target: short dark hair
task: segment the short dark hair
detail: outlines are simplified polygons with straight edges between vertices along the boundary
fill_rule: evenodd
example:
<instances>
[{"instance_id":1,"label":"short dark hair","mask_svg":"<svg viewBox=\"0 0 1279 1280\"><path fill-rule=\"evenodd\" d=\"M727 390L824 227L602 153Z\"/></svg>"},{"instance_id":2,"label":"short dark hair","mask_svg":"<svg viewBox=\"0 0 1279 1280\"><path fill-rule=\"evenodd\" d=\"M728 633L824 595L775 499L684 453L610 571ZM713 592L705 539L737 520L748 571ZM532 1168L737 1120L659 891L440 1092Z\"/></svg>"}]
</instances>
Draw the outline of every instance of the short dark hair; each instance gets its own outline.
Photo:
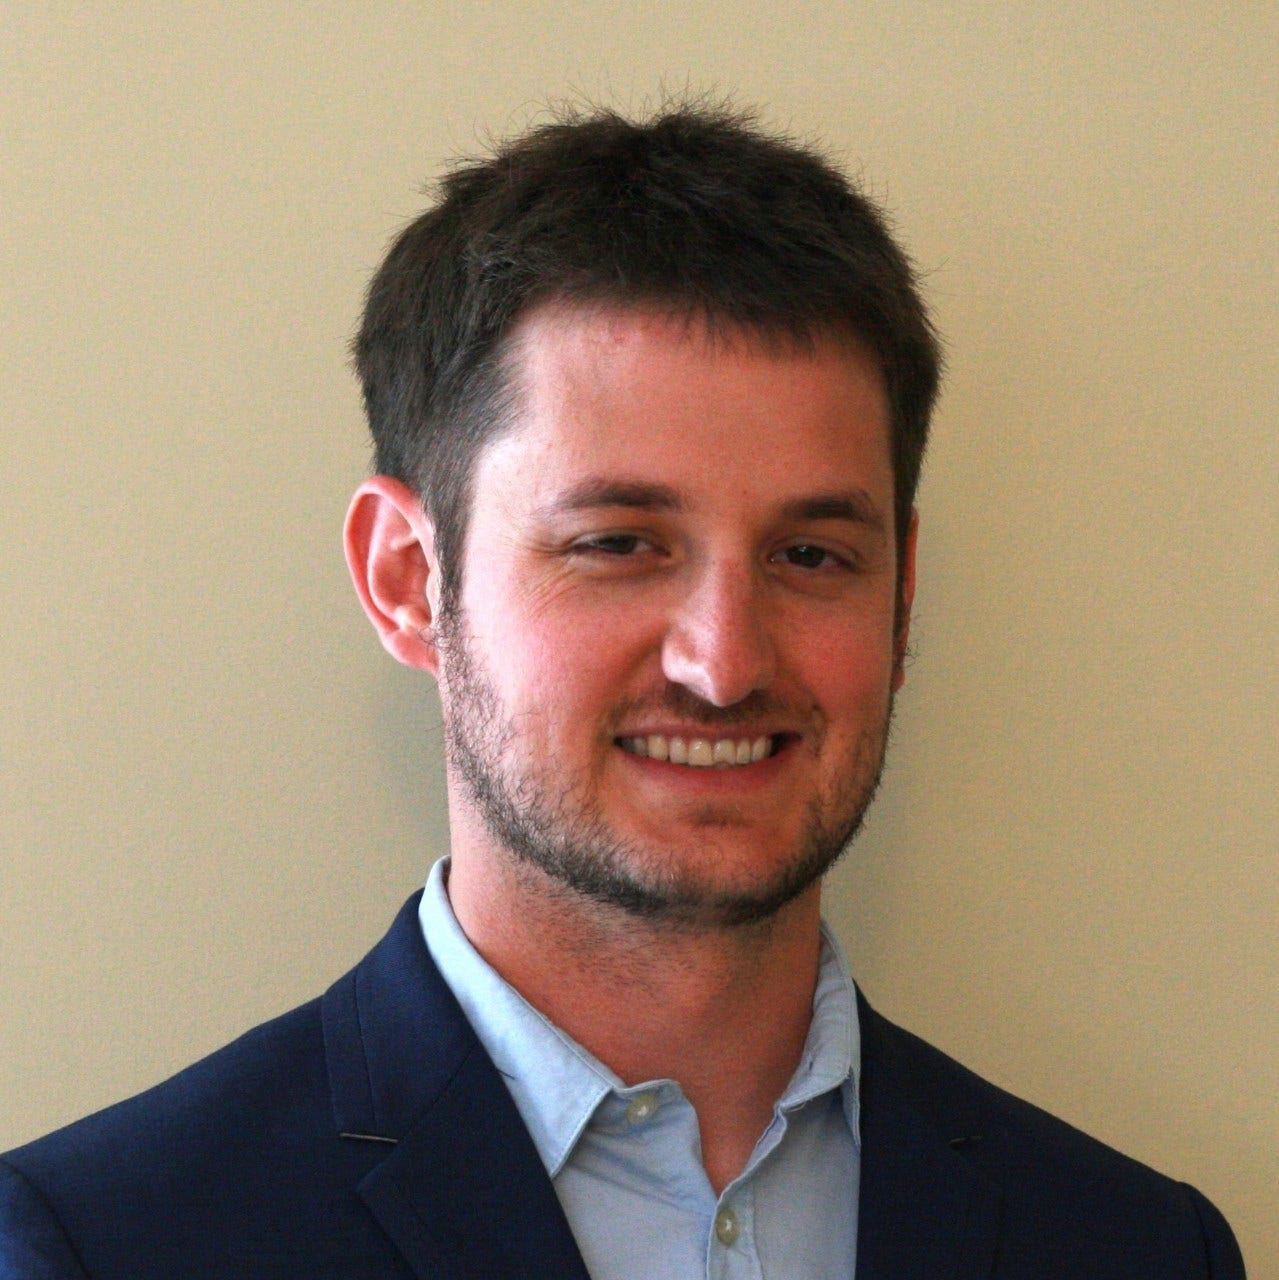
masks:
<instances>
[{"instance_id":1,"label":"short dark hair","mask_svg":"<svg viewBox=\"0 0 1279 1280\"><path fill-rule=\"evenodd\" d=\"M716 328L742 329L803 344L828 331L849 333L878 355L890 406L896 532L900 543L908 525L940 374L940 348L907 257L891 236L884 213L815 150L762 130L750 113L698 105L670 108L638 122L608 110L570 111L500 146L484 159L460 162L440 181L440 200L399 234L371 283L354 353L375 448L375 468L413 487L435 525L445 603L456 600L478 451L511 421L504 342L516 320L543 302L645 304L704 319Z\"/></svg>"}]
</instances>

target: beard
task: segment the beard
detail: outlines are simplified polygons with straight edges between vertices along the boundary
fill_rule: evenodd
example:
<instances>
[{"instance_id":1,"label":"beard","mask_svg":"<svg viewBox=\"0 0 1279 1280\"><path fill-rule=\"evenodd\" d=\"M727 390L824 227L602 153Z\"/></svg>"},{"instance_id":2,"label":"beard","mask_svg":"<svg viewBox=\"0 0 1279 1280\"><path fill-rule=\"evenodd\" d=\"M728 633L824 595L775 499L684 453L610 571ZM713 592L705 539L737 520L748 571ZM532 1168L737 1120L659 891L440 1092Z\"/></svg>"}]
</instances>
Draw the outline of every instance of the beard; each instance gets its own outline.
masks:
<instances>
[{"instance_id":1,"label":"beard","mask_svg":"<svg viewBox=\"0 0 1279 1280\"><path fill-rule=\"evenodd\" d=\"M444 709L443 725L447 767L466 792L496 845L525 867L541 872L559 892L619 911L631 919L654 926L730 928L765 922L818 881L842 856L859 829L881 778L892 713L891 694L880 719L862 732L835 785L811 799L800 836L774 869L743 888L711 887L679 866L670 849L663 851L622 836L606 820L585 768L577 774L520 760L516 723L503 707L496 688L476 658L460 616L453 614L437 627ZM727 709L709 704L682 686L670 683L658 703L644 702L645 710L660 708L712 730L731 726L782 708L769 696L757 693ZM698 819L706 829L733 825L731 818L708 811ZM614 709L617 722L640 705L627 702Z\"/></svg>"}]
</instances>

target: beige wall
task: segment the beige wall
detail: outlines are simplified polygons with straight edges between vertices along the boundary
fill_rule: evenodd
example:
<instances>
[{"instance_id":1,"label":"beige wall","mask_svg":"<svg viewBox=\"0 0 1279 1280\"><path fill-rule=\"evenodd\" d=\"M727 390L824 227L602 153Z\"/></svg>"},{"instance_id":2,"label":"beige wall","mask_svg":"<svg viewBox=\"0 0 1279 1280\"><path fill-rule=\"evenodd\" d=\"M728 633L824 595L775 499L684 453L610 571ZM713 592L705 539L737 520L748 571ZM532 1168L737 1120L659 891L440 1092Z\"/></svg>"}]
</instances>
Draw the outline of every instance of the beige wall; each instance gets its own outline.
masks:
<instances>
[{"instance_id":1,"label":"beige wall","mask_svg":"<svg viewBox=\"0 0 1279 1280\"><path fill-rule=\"evenodd\" d=\"M358 612L339 558L338 525L367 453L345 350L367 274L444 156L530 120L543 98L573 90L639 107L662 85L731 88L782 125L830 139L898 213L900 230L925 268L952 365L925 484L917 646L883 799L830 898L863 984L884 1009L1013 1089L1206 1190L1235 1220L1255 1277L1279 1276L1279 901L1275 651L1279 632L1276 208L1279 10L1267 2L910 4L658 1L648 4L487 3L257 5L123 4L12 6L0 55L4 251L0 403L4 469L0 732L0 1148L148 1084L253 1022L315 993L364 952L445 844L436 713L427 688L384 657Z\"/></svg>"}]
</instances>

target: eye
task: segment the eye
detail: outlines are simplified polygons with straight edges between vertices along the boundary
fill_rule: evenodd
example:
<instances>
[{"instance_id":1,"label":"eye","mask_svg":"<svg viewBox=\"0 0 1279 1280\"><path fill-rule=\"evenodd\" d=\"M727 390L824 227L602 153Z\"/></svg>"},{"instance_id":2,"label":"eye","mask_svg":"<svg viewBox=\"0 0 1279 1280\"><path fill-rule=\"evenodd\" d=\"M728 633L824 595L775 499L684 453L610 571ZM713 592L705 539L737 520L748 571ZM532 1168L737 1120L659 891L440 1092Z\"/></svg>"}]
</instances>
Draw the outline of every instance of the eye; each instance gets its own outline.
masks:
<instances>
[{"instance_id":1,"label":"eye","mask_svg":"<svg viewBox=\"0 0 1279 1280\"><path fill-rule=\"evenodd\" d=\"M839 566L844 563L827 549L816 544L800 543L785 548L777 554L785 563L798 568L812 570Z\"/></svg>"},{"instance_id":2,"label":"eye","mask_svg":"<svg viewBox=\"0 0 1279 1280\"><path fill-rule=\"evenodd\" d=\"M581 553L622 557L632 555L643 546L647 545L638 535L618 533L594 536L581 540L575 545L574 550Z\"/></svg>"}]
</instances>

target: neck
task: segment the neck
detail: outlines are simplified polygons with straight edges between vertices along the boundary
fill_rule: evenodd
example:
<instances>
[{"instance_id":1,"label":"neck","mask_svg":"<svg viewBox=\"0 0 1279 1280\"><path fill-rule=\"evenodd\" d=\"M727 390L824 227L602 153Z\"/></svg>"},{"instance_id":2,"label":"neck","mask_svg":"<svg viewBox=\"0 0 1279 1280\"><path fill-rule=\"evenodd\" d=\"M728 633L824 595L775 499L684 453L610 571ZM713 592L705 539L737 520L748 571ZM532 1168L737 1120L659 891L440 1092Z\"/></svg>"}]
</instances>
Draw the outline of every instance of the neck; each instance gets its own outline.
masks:
<instances>
[{"instance_id":1,"label":"neck","mask_svg":"<svg viewBox=\"0 0 1279 1280\"><path fill-rule=\"evenodd\" d=\"M461 927L486 961L526 999L630 1085L666 1077L678 1082L698 1117L705 1166L716 1194L741 1171L799 1062L810 1023L819 959L819 891L817 885L764 922L735 926L653 923L578 897L535 870L503 860L499 875L492 864L454 855L448 893Z\"/></svg>"}]
</instances>

